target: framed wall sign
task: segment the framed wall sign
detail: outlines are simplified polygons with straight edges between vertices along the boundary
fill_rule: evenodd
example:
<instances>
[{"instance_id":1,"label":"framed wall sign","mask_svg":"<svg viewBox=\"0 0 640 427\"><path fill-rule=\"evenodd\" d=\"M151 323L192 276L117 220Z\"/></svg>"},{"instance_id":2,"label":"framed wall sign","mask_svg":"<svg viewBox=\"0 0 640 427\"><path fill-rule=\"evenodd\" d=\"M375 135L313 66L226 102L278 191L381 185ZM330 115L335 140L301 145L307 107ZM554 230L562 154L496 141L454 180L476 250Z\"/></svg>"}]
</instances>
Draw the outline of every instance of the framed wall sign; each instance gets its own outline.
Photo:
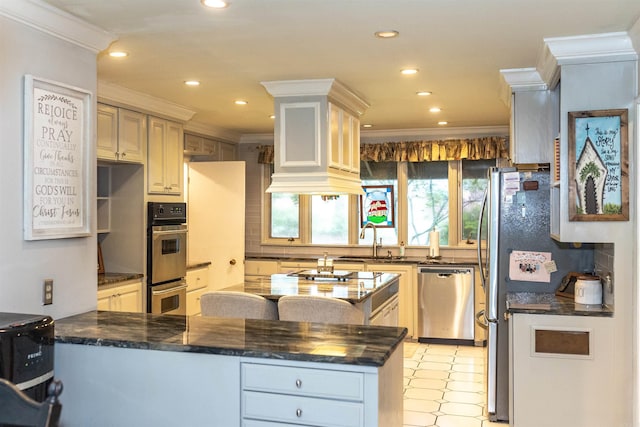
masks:
<instances>
[{"instance_id":1,"label":"framed wall sign","mask_svg":"<svg viewBox=\"0 0 640 427\"><path fill-rule=\"evenodd\" d=\"M25 89L24 116L24 240L34 240L78 237L90 235L90 210L89 197L90 157L92 96L90 92L26 74L24 85Z\"/></svg>"},{"instance_id":2,"label":"framed wall sign","mask_svg":"<svg viewBox=\"0 0 640 427\"><path fill-rule=\"evenodd\" d=\"M360 226L364 226L367 222L371 222L378 227L383 227L394 228L394 187L393 185L371 185L369 186L363 186L364 194L360 196Z\"/></svg>"},{"instance_id":3,"label":"framed wall sign","mask_svg":"<svg viewBox=\"0 0 640 427\"><path fill-rule=\"evenodd\" d=\"M628 150L628 110L624 109L569 112L568 134L569 144L569 221L625 221L629 219Z\"/></svg>"}]
</instances>

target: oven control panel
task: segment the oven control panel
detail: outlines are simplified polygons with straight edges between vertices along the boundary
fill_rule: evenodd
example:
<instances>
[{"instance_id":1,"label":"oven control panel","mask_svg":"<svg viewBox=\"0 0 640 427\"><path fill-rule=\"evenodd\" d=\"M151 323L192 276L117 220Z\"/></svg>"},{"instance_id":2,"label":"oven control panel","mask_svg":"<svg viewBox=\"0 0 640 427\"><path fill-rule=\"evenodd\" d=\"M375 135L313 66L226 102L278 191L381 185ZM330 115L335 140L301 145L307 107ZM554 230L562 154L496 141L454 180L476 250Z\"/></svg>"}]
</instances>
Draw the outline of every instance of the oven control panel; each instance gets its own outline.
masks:
<instances>
[{"instance_id":1,"label":"oven control panel","mask_svg":"<svg viewBox=\"0 0 640 427\"><path fill-rule=\"evenodd\" d=\"M175 203L149 202L148 205L148 223L151 227L153 225L170 224L180 224L186 222L186 203L182 202Z\"/></svg>"}]
</instances>

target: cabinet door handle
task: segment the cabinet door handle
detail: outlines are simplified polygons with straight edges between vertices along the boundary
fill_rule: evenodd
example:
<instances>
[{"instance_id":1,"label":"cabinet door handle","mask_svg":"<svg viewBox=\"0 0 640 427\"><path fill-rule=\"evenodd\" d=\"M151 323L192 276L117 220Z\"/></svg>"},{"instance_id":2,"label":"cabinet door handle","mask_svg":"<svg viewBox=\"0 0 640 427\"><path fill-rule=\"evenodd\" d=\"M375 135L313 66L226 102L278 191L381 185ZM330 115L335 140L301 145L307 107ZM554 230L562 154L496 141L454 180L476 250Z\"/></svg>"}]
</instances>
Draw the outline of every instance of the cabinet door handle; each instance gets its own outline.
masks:
<instances>
[{"instance_id":1,"label":"cabinet door handle","mask_svg":"<svg viewBox=\"0 0 640 427\"><path fill-rule=\"evenodd\" d=\"M301 417L302 415L302 411L301 409L297 409L296 411L296 415L297 417Z\"/></svg>"},{"instance_id":2,"label":"cabinet door handle","mask_svg":"<svg viewBox=\"0 0 640 427\"><path fill-rule=\"evenodd\" d=\"M230 265L236 265L237 261L234 259L232 259L229 261Z\"/></svg>"},{"instance_id":3,"label":"cabinet door handle","mask_svg":"<svg viewBox=\"0 0 640 427\"><path fill-rule=\"evenodd\" d=\"M298 389L300 389L302 385L302 381L300 379L296 379L295 384Z\"/></svg>"}]
</instances>

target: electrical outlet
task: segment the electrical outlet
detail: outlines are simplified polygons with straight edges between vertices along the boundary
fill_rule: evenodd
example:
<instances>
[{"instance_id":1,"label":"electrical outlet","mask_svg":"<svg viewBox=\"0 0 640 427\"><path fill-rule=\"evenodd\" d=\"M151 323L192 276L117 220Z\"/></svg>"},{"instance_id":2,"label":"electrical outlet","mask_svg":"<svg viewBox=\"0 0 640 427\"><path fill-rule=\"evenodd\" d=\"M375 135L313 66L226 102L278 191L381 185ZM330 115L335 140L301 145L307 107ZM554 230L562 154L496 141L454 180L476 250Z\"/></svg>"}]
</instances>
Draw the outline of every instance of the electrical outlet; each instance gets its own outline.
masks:
<instances>
[{"instance_id":1,"label":"electrical outlet","mask_svg":"<svg viewBox=\"0 0 640 427\"><path fill-rule=\"evenodd\" d=\"M52 304L53 300L53 279L45 279L44 281L43 292L43 305L48 305Z\"/></svg>"}]
</instances>

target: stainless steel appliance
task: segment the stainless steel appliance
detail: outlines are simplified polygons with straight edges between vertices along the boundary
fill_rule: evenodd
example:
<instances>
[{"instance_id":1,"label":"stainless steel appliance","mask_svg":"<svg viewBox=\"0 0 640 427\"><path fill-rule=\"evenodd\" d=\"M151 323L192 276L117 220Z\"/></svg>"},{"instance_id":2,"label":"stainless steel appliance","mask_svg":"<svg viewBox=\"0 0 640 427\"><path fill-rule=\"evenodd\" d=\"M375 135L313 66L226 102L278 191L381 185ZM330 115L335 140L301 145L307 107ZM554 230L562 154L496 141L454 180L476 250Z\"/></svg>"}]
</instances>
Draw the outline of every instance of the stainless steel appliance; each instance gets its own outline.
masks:
<instances>
[{"instance_id":1,"label":"stainless steel appliance","mask_svg":"<svg viewBox=\"0 0 640 427\"><path fill-rule=\"evenodd\" d=\"M29 314L7 313L0 313L0 377L12 382L28 396L37 401L44 401L47 396L47 388L54 376L54 320L48 316Z\"/></svg>"},{"instance_id":2,"label":"stainless steel appliance","mask_svg":"<svg viewBox=\"0 0 640 427\"><path fill-rule=\"evenodd\" d=\"M486 295L485 310L475 315L487 330L487 410L491 421L508 421L508 409L509 391L508 326L506 316L506 292L524 292L553 293L564 276L571 271L593 271L593 245L584 244L577 248L572 245L558 242L550 238L550 179L548 171L521 172L513 168L490 168L488 172L488 185L479 221L478 242L483 242L486 233L486 247L478 246L478 254L482 283ZM550 274L550 283L518 280L510 278L510 254L515 251L550 252L558 270ZM482 224L485 217L487 225L485 230Z\"/></svg>"},{"instance_id":3,"label":"stainless steel appliance","mask_svg":"<svg viewBox=\"0 0 640 427\"><path fill-rule=\"evenodd\" d=\"M466 268L431 266L420 266L418 277L418 341L423 342L448 342L461 344L474 345L474 268Z\"/></svg>"},{"instance_id":4,"label":"stainless steel appliance","mask_svg":"<svg viewBox=\"0 0 640 427\"><path fill-rule=\"evenodd\" d=\"M147 233L147 309L148 313L186 315L186 254L187 244L186 203L170 203L148 202Z\"/></svg>"}]
</instances>

